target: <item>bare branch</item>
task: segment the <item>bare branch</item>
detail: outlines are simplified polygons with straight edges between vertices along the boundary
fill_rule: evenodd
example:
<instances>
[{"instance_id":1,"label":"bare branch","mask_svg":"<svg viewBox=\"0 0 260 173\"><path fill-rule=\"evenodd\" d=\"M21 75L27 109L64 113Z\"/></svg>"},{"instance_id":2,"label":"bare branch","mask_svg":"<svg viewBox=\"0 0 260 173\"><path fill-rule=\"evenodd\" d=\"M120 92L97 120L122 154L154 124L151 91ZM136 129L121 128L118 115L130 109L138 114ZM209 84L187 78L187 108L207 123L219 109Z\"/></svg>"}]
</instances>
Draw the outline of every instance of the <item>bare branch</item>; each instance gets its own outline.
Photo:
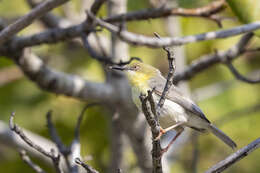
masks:
<instances>
[{"instance_id":1,"label":"bare branch","mask_svg":"<svg viewBox=\"0 0 260 173\"><path fill-rule=\"evenodd\" d=\"M75 135L75 140L79 140L80 130L80 126L82 122L85 111L89 108L95 106L99 105L101 103L92 103L85 105L80 114L78 117L77 123L75 128L74 137Z\"/></svg>"},{"instance_id":2,"label":"bare branch","mask_svg":"<svg viewBox=\"0 0 260 173\"><path fill-rule=\"evenodd\" d=\"M152 92L150 91L148 91L148 95L150 96L139 95L141 96L139 97L142 104L142 110L151 129L153 138L152 158L153 162L153 172L158 173L162 173L162 164L161 160L162 154L162 149L160 144L160 140L154 140L159 135L160 131L160 127L157 121L156 120L152 115L153 115L151 105L155 105L152 98ZM149 104L148 105L148 100L151 103ZM155 109L153 112L155 111L156 113Z\"/></svg>"},{"instance_id":3,"label":"bare branch","mask_svg":"<svg viewBox=\"0 0 260 173\"><path fill-rule=\"evenodd\" d=\"M33 81L40 87L45 90L58 94L62 94L85 100L93 99L94 100L100 100L104 101L113 99L111 97L114 90L110 84L102 83L96 83L84 80L80 77L75 75L71 75L60 72L50 68L44 64L40 58L33 54L29 50L25 50L22 55L14 55L14 60L28 77Z\"/></svg>"},{"instance_id":4,"label":"bare branch","mask_svg":"<svg viewBox=\"0 0 260 173\"><path fill-rule=\"evenodd\" d=\"M172 83L176 67L174 54L173 49L172 51L170 47L163 47L163 49L167 52L167 56L169 65L169 71L167 76L167 80L165 84L164 89L161 96L159 101L157 105L157 110L158 108L157 112L161 112L158 110L162 108L169 90L173 83ZM155 36L160 39L161 37L156 33L155 32Z\"/></svg>"},{"instance_id":5,"label":"bare branch","mask_svg":"<svg viewBox=\"0 0 260 173\"><path fill-rule=\"evenodd\" d=\"M57 173L61 173L63 172L60 167L59 165L60 161L60 155L58 154L56 155L55 153L57 152L53 149L49 152L44 149L40 146L31 141L24 133L18 125L14 124L14 113L12 113L10 117L9 123L10 129L16 133L21 139L31 147L33 148L44 155L45 156L51 159L52 159L53 163Z\"/></svg>"},{"instance_id":6,"label":"bare branch","mask_svg":"<svg viewBox=\"0 0 260 173\"><path fill-rule=\"evenodd\" d=\"M220 0L218 1L214 1L210 4L206 6L198 8L193 9L177 8L171 8L164 6L163 6L159 8L151 8L138 11L130 12L123 14L116 15L103 19L107 22L111 23L121 21L128 21L145 20L157 18L172 16L178 16L197 17L201 17L212 20L216 22L220 21L213 15L221 11L225 8L225 0Z\"/></svg>"},{"instance_id":7,"label":"bare branch","mask_svg":"<svg viewBox=\"0 0 260 173\"><path fill-rule=\"evenodd\" d=\"M60 152L61 153L66 157L70 152L69 148L66 147L62 142L51 120L52 111L48 111L47 116L46 114L47 120L47 125L49 132L50 135L52 140L56 145Z\"/></svg>"},{"instance_id":8,"label":"bare branch","mask_svg":"<svg viewBox=\"0 0 260 173\"><path fill-rule=\"evenodd\" d=\"M88 19L81 23L77 25L66 27L68 28L55 28L47 30L37 34L34 34L30 36L28 36L13 38L8 45L9 46L1 47L0 46L0 50L1 54L6 54L14 51L18 49L22 49L26 47L34 46L45 43L55 43L59 41L62 41L71 39L82 35L82 33L87 33L93 31L92 22L92 21L89 17ZM106 0L95 0L91 7L91 12L95 14L97 13L101 6ZM52 26L54 26L58 27L52 23ZM41 4L36 7L41 6Z\"/></svg>"},{"instance_id":9,"label":"bare branch","mask_svg":"<svg viewBox=\"0 0 260 173\"><path fill-rule=\"evenodd\" d=\"M115 64L112 61L112 57L107 56L103 54L104 55L101 55L94 50L89 43L88 38L89 36L85 34L82 34L82 40L84 47L88 52L92 58L96 59L98 61L102 62L106 64Z\"/></svg>"},{"instance_id":10,"label":"bare branch","mask_svg":"<svg viewBox=\"0 0 260 173\"><path fill-rule=\"evenodd\" d=\"M230 61L228 57L226 63L226 64L229 69L231 72L236 78L237 79L241 81L246 83L255 84L260 83L260 78L258 79L250 79L246 77L239 73L239 72L233 65L231 61L231 59Z\"/></svg>"},{"instance_id":11,"label":"bare branch","mask_svg":"<svg viewBox=\"0 0 260 173\"><path fill-rule=\"evenodd\" d=\"M24 133L21 129L20 127L15 124L14 124L13 120L14 122L14 117L15 113L12 113L10 117L9 125L11 130L15 132L16 134L20 136L20 138L30 146L47 157L52 158L52 154L51 153L46 151L41 147L36 144L33 143Z\"/></svg>"},{"instance_id":12,"label":"bare branch","mask_svg":"<svg viewBox=\"0 0 260 173\"><path fill-rule=\"evenodd\" d=\"M39 18L46 27L51 28L62 27L60 28L64 27L67 27L72 24L71 23L70 21L63 18L57 16L50 12L47 13L43 15L43 16ZM27 0L27 2L31 8L34 8L42 3L44 1L34 0Z\"/></svg>"},{"instance_id":13,"label":"bare branch","mask_svg":"<svg viewBox=\"0 0 260 173\"><path fill-rule=\"evenodd\" d=\"M80 165L89 173L99 173L99 172L90 166L80 160L80 158L76 158L75 161L76 163Z\"/></svg>"},{"instance_id":14,"label":"bare branch","mask_svg":"<svg viewBox=\"0 0 260 173\"><path fill-rule=\"evenodd\" d=\"M40 173L45 173L45 171L40 167L36 164L32 162L29 156L27 155L25 150L22 150L19 152L21 157L24 162L32 168L35 172Z\"/></svg>"},{"instance_id":15,"label":"bare branch","mask_svg":"<svg viewBox=\"0 0 260 173\"><path fill-rule=\"evenodd\" d=\"M254 141L246 146L242 148L236 152L232 154L225 159L221 161L215 165L213 166L204 173L218 173L222 172L226 169L240 160L247 156L252 152L260 147L260 138L259 138Z\"/></svg>"},{"instance_id":16,"label":"bare branch","mask_svg":"<svg viewBox=\"0 0 260 173\"><path fill-rule=\"evenodd\" d=\"M43 2L43 3L36 7L27 14L22 17L12 24L5 28L0 32L0 45L1 45L6 41L17 33L21 30L29 25L36 19L42 16L49 11L58 6L68 1L69 0L47 0Z\"/></svg>"},{"instance_id":17,"label":"bare branch","mask_svg":"<svg viewBox=\"0 0 260 173\"><path fill-rule=\"evenodd\" d=\"M72 26L65 28L56 28L47 30L40 33L29 36L20 37L12 40L10 44L9 48L13 49L8 51L10 51L27 47L34 46L46 43L55 43L61 41L68 40L76 37L81 36L81 34L90 30L91 31L93 26L91 25L92 23L93 22L88 19L88 23L87 21L85 21L77 25ZM96 0L92 6L91 11L95 14L97 10L102 4L105 0ZM117 19L113 19L113 17L110 17L106 19L107 22L111 22L111 21L115 22L119 22L125 19L124 18L118 17ZM49 22L52 21L58 21L60 20L53 20L54 18L52 15L51 19L46 20ZM55 26L57 27L54 22L52 22L50 26ZM1 52L4 52L8 50L6 50L1 50ZM207 13L206 10L203 12Z\"/></svg>"},{"instance_id":18,"label":"bare branch","mask_svg":"<svg viewBox=\"0 0 260 173\"><path fill-rule=\"evenodd\" d=\"M99 25L105 28L119 37L124 41L135 45L139 45L151 47L162 47L167 46L182 45L195 42L217 39L230 37L241 34L254 31L260 28L260 22L256 22L236 27L230 29L226 29L218 31L206 32L206 33L188 36L180 37L166 37L159 39L157 39L153 37L149 37L142 35L133 33L125 30L121 30L120 28L116 26L106 22L103 20L96 18L93 14L89 13L88 15Z\"/></svg>"},{"instance_id":19,"label":"bare branch","mask_svg":"<svg viewBox=\"0 0 260 173\"><path fill-rule=\"evenodd\" d=\"M215 54L207 55L202 57L197 60L193 61L190 66L187 67L184 71L180 73L175 75L173 82L174 83L176 84L177 83L181 80L186 80L190 79L200 72L218 63L224 62L227 57L228 57L233 60L239 56L240 55L246 52L246 50L245 48L253 36L252 32L247 34L245 34L236 45L226 51L214 53Z\"/></svg>"}]
</instances>

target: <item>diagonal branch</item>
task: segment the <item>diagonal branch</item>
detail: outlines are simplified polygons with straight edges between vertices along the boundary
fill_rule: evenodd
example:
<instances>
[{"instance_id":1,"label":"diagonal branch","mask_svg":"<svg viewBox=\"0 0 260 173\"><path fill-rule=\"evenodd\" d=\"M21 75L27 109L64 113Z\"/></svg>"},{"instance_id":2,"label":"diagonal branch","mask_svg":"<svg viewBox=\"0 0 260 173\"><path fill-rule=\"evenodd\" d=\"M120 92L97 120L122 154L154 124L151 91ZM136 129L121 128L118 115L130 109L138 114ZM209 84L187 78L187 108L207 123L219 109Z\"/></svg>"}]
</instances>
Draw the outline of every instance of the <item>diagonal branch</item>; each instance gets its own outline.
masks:
<instances>
[{"instance_id":1,"label":"diagonal branch","mask_svg":"<svg viewBox=\"0 0 260 173\"><path fill-rule=\"evenodd\" d=\"M89 173L99 173L99 172L90 166L80 160L80 158L76 158L75 161L76 163L80 165Z\"/></svg>"},{"instance_id":2,"label":"diagonal branch","mask_svg":"<svg viewBox=\"0 0 260 173\"><path fill-rule=\"evenodd\" d=\"M207 32L205 33L194 35L179 37L166 37L159 39L157 39L153 37L149 37L142 35L133 33L126 30L122 30L121 28L106 22L105 21L95 17L94 15L89 12L88 14L97 24L115 34L119 37L124 41L131 44L136 45L152 47L158 47L182 45L195 42L217 39L230 37L241 34L254 31L260 28L260 22L256 22L236 27L229 29L225 29L218 31Z\"/></svg>"},{"instance_id":3,"label":"diagonal branch","mask_svg":"<svg viewBox=\"0 0 260 173\"><path fill-rule=\"evenodd\" d=\"M243 36L242 37L236 45L227 50L222 52L218 52L213 54L204 56L192 62L184 71L179 73L180 74L176 74L173 81L175 84L182 80L189 80L200 72L201 72L210 67L218 63L225 62L225 60L227 57L231 59L232 60L236 59L239 56L247 51L245 48L253 36L253 34L252 33L248 33Z\"/></svg>"},{"instance_id":4,"label":"diagonal branch","mask_svg":"<svg viewBox=\"0 0 260 173\"><path fill-rule=\"evenodd\" d=\"M71 22L70 21L53 14L54 13L49 12L43 15L43 16L39 18L46 27L51 28L62 27L60 28L71 25ZM33 0L26 0L28 4L31 8L34 8L44 2L45 1Z\"/></svg>"},{"instance_id":5,"label":"diagonal branch","mask_svg":"<svg viewBox=\"0 0 260 173\"><path fill-rule=\"evenodd\" d=\"M0 45L1 45L10 38L23 29L29 25L36 19L42 16L49 11L58 6L68 1L69 0L47 0L44 2L36 7L27 14L22 17L15 22L3 29L0 33Z\"/></svg>"},{"instance_id":6,"label":"diagonal branch","mask_svg":"<svg viewBox=\"0 0 260 173\"><path fill-rule=\"evenodd\" d=\"M215 165L213 166L204 173L218 173L222 172L226 169L240 160L247 156L252 152L260 147L260 138L257 139L246 146L242 148L236 152L232 154L225 159L221 161Z\"/></svg>"}]
</instances>

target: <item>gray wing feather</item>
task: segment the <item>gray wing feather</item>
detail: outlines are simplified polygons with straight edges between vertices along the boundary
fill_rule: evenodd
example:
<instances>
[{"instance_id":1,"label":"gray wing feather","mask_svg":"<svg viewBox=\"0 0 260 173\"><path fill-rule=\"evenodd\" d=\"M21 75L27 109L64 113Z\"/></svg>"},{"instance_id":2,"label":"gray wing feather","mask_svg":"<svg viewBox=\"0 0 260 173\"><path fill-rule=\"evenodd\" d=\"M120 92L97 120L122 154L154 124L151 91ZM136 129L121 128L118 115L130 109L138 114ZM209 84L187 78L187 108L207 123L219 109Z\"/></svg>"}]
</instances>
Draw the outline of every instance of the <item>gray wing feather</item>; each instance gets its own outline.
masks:
<instances>
[{"instance_id":1,"label":"gray wing feather","mask_svg":"<svg viewBox=\"0 0 260 173\"><path fill-rule=\"evenodd\" d=\"M198 116L202 119L210 123L210 122L206 117L202 111L192 100L185 96L183 94L177 87L173 86L172 86L169 91L166 97L168 99L180 105L185 108L185 110L189 111ZM157 76L156 78L150 79L148 84L150 88L155 88L155 93L159 95L161 95L164 89L165 83L166 83L166 79L162 76Z\"/></svg>"}]
</instances>

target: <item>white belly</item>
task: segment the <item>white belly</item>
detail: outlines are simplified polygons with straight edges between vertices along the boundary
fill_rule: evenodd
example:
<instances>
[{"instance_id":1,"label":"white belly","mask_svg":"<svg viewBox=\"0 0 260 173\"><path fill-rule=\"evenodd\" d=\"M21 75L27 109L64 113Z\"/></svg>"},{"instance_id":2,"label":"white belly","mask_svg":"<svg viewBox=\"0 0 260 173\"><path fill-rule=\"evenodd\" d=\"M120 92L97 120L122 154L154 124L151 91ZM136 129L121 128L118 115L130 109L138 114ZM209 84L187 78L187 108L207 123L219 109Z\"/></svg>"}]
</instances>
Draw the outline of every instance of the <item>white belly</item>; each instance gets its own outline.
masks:
<instances>
[{"instance_id":1,"label":"white belly","mask_svg":"<svg viewBox=\"0 0 260 173\"><path fill-rule=\"evenodd\" d=\"M165 100L165 102L161 111L159 118L159 122L161 127L165 129L166 128L171 126L177 123L178 122L186 122L188 121L188 117L183 107L182 107L178 104L168 100ZM132 88L132 97L134 102L139 109L141 111L142 111L141 104L139 97L140 95L140 91L136 88ZM156 104L158 103L160 98L158 95L154 94L154 99Z\"/></svg>"},{"instance_id":2,"label":"white belly","mask_svg":"<svg viewBox=\"0 0 260 173\"><path fill-rule=\"evenodd\" d=\"M160 126L164 129L174 125L179 122L184 122L185 124L183 125L191 127L195 127L199 129L203 129L207 128L207 122L203 120L198 116L186 111L183 107L176 103L166 99L162 109L161 110L160 114L159 119ZM141 91L136 88L132 87L132 97L134 102L140 111L142 111L141 102L139 98ZM159 102L160 96L153 94L156 105Z\"/></svg>"},{"instance_id":3,"label":"white belly","mask_svg":"<svg viewBox=\"0 0 260 173\"><path fill-rule=\"evenodd\" d=\"M165 102L161 111L159 118L159 122L162 128L164 128L164 129L173 125L177 123L178 122L186 122L188 121L188 117L183 107L182 107L178 104L168 100L165 100Z\"/></svg>"}]
</instances>

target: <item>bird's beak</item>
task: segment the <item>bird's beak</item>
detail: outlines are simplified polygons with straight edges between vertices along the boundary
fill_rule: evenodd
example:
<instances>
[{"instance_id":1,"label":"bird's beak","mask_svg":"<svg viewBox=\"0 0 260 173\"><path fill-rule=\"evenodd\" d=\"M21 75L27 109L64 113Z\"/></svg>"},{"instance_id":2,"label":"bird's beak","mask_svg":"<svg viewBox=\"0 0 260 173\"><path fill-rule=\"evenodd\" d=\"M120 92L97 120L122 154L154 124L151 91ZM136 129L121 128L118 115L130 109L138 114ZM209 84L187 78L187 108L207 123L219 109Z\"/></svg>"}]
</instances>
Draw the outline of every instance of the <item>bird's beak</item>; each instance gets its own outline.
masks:
<instances>
[{"instance_id":1,"label":"bird's beak","mask_svg":"<svg viewBox=\"0 0 260 173\"><path fill-rule=\"evenodd\" d=\"M128 69L126 66L122 66L114 65L112 66L111 66L108 68L115 70L117 70L124 71Z\"/></svg>"}]
</instances>

